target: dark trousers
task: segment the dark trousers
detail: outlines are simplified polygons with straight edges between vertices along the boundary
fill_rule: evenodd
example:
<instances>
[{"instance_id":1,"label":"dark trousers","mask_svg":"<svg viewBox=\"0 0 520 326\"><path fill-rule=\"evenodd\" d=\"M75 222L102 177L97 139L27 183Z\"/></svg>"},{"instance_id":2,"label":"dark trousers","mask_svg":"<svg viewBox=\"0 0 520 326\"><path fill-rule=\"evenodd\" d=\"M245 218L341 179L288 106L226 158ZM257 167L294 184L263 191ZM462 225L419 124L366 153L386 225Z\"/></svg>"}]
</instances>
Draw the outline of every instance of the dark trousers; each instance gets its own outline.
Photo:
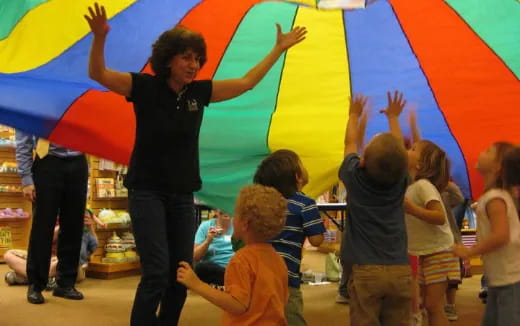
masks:
<instances>
[{"instance_id":1,"label":"dark trousers","mask_svg":"<svg viewBox=\"0 0 520 326\"><path fill-rule=\"evenodd\" d=\"M198 262L195 267L195 272L199 278L201 280L206 283L218 285L223 286L224 282L225 268L219 265L212 262Z\"/></svg>"},{"instance_id":2,"label":"dark trousers","mask_svg":"<svg viewBox=\"0 0 520 326\"><path fill-rule=\"evenodd\" d=\"M53 235L57 217L59 217L60 232L59 230L57 253L58 260L56 280L60 287L72 287L76 281L82 237L84 212L86 207L86 198L88 179L88 165L84 155L74 157L62 158L49 155L44 158L35 160L32 169L36 195L33 212L34 212L28 250L27 269L28 284L34 285L35 290L41 291L45 288L48 280Z\"/></svg>"},{"instance_id":3,"label":"dark trousers","mask_svg":"<svg viewBox=\"0 0 520 326\"><path fill-rule=\"evenodd\" d=\"M142 275L135 296L131 317L131 326L177 325L187 294L186 288L175 280L179 261L185 261L191 264L193 259L194 236L196 227L193 193L179 193L175 194L143 190L129 190L129 208L137 250L140 256ZM160 309L158 317L156 313L160 303Z\"/></svg>"}]
</instances>

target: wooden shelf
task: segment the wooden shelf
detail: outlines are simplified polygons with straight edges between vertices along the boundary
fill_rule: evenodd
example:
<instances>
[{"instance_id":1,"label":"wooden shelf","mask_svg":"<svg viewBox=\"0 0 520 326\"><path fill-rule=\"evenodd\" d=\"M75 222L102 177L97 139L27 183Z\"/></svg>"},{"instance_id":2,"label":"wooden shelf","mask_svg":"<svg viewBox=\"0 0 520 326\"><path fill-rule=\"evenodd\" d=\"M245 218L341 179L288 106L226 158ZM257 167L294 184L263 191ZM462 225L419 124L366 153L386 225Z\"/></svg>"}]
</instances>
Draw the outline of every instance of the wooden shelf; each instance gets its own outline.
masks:
<instances>
[{"instance_id":1,"label":"wooden shelf","mask_svg":"<svg viewBox=\"0 0 520 326\"><path fill-rule=\"evenodd\" d=\"M128 199L128 197L94 197L90 200L101 201L124 201Z\"/></svg>"},{"instance_id":2,"label":"wooden shelf","mask_svg":"<svg viewBox=\"0 0 520 326\"><path fill-rule=\"evenodd\" d=\"M16 150L15 151L15 147L7 146L0 146L0 152L12 153L14 154Z\"/></svg>"},{"instance_id":3,"label":"wooden shelf","mask_svg":"<svg viewBox=\"0 0 520 326\"><path fill-rule=\"evenodd\" d=\"M0 217L0 225L3 222L17 222L21 221L30 220L31 217L30 216L28 217L21 218L19 217L10 217L6 218L4 217Z\"/></svg>"},{"instance_id":4,"label":"wooden shelf","mask_svg":"<svg viewBox=\"0 0 520 326\"><path fill-rule=\"evenodd\" d=\"M470 229L461 229L461 233L476 233L476 229L472 228Z\"/></svg>"},{"instance_id":5,"label":"wooden shelf","mask_svg":"<svg viewBox=\"0 0 520 326\"><path fill-rule=\"evenodd\" d=\"M5 178L3 177L10 178L15 178L20 179L19 175L17 174L19 173L14 173L8 172L10 173L4 172L0 172L0 178Z\"/></svg>"},{"instance_id":6,"label":"wooden shelf","mask_svg":"<svg viewBox=\"0 0 520 326\"><path fill-rule=\"evenodd\" d=\"M23 197L23 193L21 192L8 192L2 191L1 193L0 191L0 196L11 197Z\"/></svg>"},{"instance_id":7,"label":"wooden shelf","mask_svg":"<svg viewBox=\"0 0 520 326\"><path fill-rule=\"evenodd\" d=\"M138 260L133 262L113 263L92 262L88 264L87 275L88 277L104 279L112 279L135 275L139 275L141 273L140 268L140 264Z\"/></svg>"},{"instance_id":8,"label":"wooden shelf","mask_svg":"<svg viewBox=\"0 0 520 326\"><path fill-rule=\"evenodd\" d=\"M111 231L126 230L130 230L131 226L131 224L113 223L108 223L106 228L96 227L96 230L97 232L102 231Z\"/></svg>"}]
</instances>

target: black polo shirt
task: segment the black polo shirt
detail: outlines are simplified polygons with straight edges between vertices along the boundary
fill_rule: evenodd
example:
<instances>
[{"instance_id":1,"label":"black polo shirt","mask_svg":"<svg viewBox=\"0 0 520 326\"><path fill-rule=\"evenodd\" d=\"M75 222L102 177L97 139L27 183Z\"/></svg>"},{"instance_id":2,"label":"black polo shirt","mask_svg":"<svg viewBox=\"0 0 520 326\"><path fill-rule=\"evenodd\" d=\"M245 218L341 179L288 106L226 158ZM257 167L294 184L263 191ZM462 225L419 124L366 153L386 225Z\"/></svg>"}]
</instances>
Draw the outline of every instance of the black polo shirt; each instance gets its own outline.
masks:
<instances>
[{"instance_id":1,"label":"black polo shirt","mask_svg":"<svg viewBox=\"0 0 520 326\"><path fill-rule=\"evenodd\" d=\"M212 89L212 80L195 81L187 85L180 94L175 93L165 82L152 75L139 73L132 73L132 91L127 100L133 103L136 120L136 128L135 143L130 161L128 173L124 183L128 189L151 190L170 192L191 192L199 190L202 184L199 171L198 139L205 106L209 105Z\"/></svg>"}]
</instances>

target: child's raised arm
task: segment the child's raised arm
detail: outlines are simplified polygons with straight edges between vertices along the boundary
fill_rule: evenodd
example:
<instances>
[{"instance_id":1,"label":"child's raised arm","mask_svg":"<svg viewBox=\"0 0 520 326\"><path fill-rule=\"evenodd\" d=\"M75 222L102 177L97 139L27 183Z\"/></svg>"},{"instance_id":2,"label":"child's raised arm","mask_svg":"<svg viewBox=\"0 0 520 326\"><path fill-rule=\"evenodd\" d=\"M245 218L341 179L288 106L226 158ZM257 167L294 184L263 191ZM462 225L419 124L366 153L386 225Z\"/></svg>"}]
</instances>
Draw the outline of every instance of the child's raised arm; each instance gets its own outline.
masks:
<instances>
[{"instance_id":1,"label":"child's raised arm","mask_svg":"<svg viewBox=\"0 0 520 326\"><path fill-rule=\"evenodd\" d=\"M368 119L368 113L366 109L365 111L361 116L359 120L358 134L357 139L357 150L361 152L362 152L365 144L364 143L365 136L366 132L366 128Z\"/></svg>"},{"instance_id":2,"label":"child's raised arm","mask_svg":"<svg viewBox=\"0 0 520 326\"><path fill-rule=\"evenodd\" d=\"M421 137L420 130L417 123L417 114L416 109L414 106L409 112L408 116L411 133L412 139L411 138L412 144L413 144L421 140Z\"/></svg>"},{"instance_id":3,"label":"child's raised arm","mask_svg":"<svg viewBox=\"0 0 520 326\"><path fill-rule=\"evenodd\" d=\"M367 101L367 97L357 94L359 95L355 95L350 104L349 115L345 135L344 146L344 157L351 153L358 153L359 127L359 120L363 112L364 107Z\"/></svg>"},{"instance_id":4,"label":"child's raised arm","mask_svg":"<svg viewBox=\"0 0 520 326\"><path fill-rule=\"evenodd\" d=\"M390 131L393 135L399 139L404 142L403 135L399 123L399 117L403 109L406 104L406 100L403 99L403 93L399 92L400 91L395 91L393 97L392 96L391 92L387 92L388 103L388 107L379 112L386 114L389 122Z\"/></svg>"}]
</instances>

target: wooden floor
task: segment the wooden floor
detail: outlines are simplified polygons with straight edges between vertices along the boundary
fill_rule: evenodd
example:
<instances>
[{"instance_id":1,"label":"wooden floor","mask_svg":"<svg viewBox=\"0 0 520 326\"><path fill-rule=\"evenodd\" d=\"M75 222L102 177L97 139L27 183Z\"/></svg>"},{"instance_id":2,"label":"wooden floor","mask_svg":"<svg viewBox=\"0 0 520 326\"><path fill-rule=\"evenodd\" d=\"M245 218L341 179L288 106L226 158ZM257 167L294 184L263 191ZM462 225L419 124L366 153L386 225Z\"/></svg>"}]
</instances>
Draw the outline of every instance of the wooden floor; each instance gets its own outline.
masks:
<instances>
[{"instance_id":1,"label":"wooden floor","mask_svg":"<svg viewBox=\"0 0 520 326\"><path fill-rule=\"evenodd\" d=\"M26 302L26 286L7 286L4 282L0 282L0 326L31 326L35 325L48 326L66 325L83 326L128 325L132 302L138 280L137 275L121 279L107 280L87 279L77 286L85 295L84 301L73 301L54 297L48 292L43 293L47 301L44 305L31 305ZM348 305L335 304L337 284L319 286L303 285L305 308L305 316L309 326L349 326L348 317L349 310ZM479 275L465 280L458 293L458 303L459 321L449 324L455 326L463 325L468 326L480 325L480 321L484 307L477 298L479 287ZM218 309L195 294L190 293L187 300L179 326L203 326L218 325L221 313ZM307 251L304 257L303 264L304 269L310 268L318 272L324 272L324 255L314 251ZM3 278L8 266L2 264L0 268L0 274Z\"/></svg>"}]
</instances>

